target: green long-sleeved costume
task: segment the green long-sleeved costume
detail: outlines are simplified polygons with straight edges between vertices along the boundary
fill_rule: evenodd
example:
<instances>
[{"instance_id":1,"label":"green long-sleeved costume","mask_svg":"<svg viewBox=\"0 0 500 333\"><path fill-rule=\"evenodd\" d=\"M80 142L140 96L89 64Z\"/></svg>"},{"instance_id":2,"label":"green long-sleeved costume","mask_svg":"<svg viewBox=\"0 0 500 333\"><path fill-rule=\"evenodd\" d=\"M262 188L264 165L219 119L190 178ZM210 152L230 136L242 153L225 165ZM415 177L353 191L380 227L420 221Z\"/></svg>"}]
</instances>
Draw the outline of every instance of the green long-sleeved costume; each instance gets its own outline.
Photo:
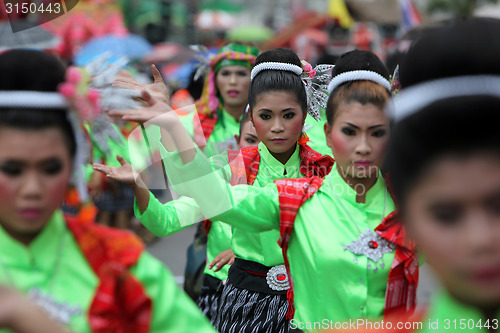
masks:
<instances>
[{"instance_id":1,"label":"green long-sleeved costume","mask_svg":"<svg viewBox=\"0 0 500 333\"><path fill-rule=\"evenodd\" d=\"M35 288L55 299L60 304L65 304L69 321L67 325L72 331L80 333L91 332L87 317L87 313L98 285L99 281L72 234L67 227L61 212L56 211L42 231L27 247L12 238L4 229L0 227L0 259L2 263L0 271L0 283L7 285L14 284L15 288L23 292L27 292ZM194 304L177 286L170 272L158 261L144 251L135 265L131 267L130 271L143 285L147 294L153 300L151 332L213 332L213 330Z\"/></svg>"},{"instance_id":2,"label":"green long-sleeved costume","mask_svg":"<svg viewBox=\"0 0 500 333\"><path fill-rule=\"evenodd\" d=\"M387 190L384 180L380 176L375 185L366 193L366 203L356 203L356 193L343 179L335 167L326 178L316 194L301 207L297 216L288 251L291 272L295 285L295 321L300 322L312 322L325 320L342 321L349 318L368 317L376 318L382 315L385 303L385 294L389 270L394 258L394 252L384 254L381 260L376 263L362 255L356 255L343 248L356 240L368 228L372 230L377 227L385 216L395 210L395 206ZM174 184L175 191L195 197L203 212L208 216L254 232L279 228L279 208L278 191L274 184L261 188L242 185L232 187L222 182L202 158L201 154L197 154L195 161L183 166L181 161L174 155L167 160L169 176L177 180Z\"/></svg>"},{"instance_id":3,"label":"green long-sleeved costume","mask_svg":"<svg viewBox=\"0 0 500 333\"><path fill-rule=\"evenodd\" d=\"M203 219L203 215L195 200L185 197L162 205L157 199L150 195L149 203L147 208L142 214L135 203L135 214L148 229L158 236L163 237L174 233ZM231 247L238 258L254 261L267 266L272 266L283 264L282 252L277 243L279 236L279 230L271 230L264 232L250 232L242 228L232 228L232 233L227 234L232 239ZM300 163L299 146L285 165L274 158L264 144L260 143L258 147L260 156L259 170L253 186L262 187L271 183L276 179L285 178L295 178L305 176L299 171ZM221 170L225 180L229 180L231 176L231 170L228 164L227 152L211 158L212 169ZM208 269L208 263L220 253L219 249L209 246L207 253L208 262L205 273L221 279L226 279L228 267L224 267L222 271L216 273ZM209 244L221 244L224 240L217 237L227 229L227 225L218 221L212 221L211 234L214 227L218 232L209 236L217 239Z\"/></svg>"}]
</instances>

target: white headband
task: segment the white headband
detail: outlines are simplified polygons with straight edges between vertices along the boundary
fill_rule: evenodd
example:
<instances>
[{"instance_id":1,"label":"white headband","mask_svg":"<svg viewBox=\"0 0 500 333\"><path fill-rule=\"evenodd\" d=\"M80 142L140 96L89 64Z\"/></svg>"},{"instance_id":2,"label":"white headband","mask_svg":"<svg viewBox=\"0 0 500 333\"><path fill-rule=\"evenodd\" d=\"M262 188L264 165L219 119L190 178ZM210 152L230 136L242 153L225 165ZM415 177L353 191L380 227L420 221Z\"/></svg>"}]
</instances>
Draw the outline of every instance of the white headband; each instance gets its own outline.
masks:
<instances>
[{"instance_id":1,"label":"white headband","mask_svg":"<svg viewBox=\"0 0 500 333\"><path fill-rule=\"evenodd\" d=\"M474 75L472 76L461 76L436 80L416 85L403 90L398 96L393 104L388 106L389 115L396 122L400 121L437 101L455 97L481 95L486 95L495 96L500 98L500 75Z\"/></svg>"},{"instance_id":2,"label":"white headband","mask_svg":"<svg viewBox=\"0 0 500 333\"><path fill-rule=\"evenodd\" d=\"M69 107L67 101L61 94L54 92L25 91L24 91L0 91L0 107L25 108L59 109Z\"/></svg>"},{"instance_id":3,"label":"white headband","mask_svg":"<svg viewBox=\"0 0 500 333\"><path fill-rule=\"evenodd\" d=\"M375 72L366 70L356 70L354 71L344 72L333 77L328 87L328 90L330 94L334 91L333 90L342 84L351 81L356 81L365 80L374 82L381 85L389 91L391 91L391 86L390 82L381 75Z\"/></svg>"},{"instance_id":4,"label":"white headband","mask_svg":"<svg viewBox=\"0 0 500 333\"><path fill-rule=\"evenodd\" d=\"M297 75L301 75L303 71L303 69L299 66L293 64L276 62L265 62L257 65L252 69L251 74L251 80L253 80L257 74L264 70L273 70L286 71L290 71L296 74Z\"/></svg>"}]
</instances>

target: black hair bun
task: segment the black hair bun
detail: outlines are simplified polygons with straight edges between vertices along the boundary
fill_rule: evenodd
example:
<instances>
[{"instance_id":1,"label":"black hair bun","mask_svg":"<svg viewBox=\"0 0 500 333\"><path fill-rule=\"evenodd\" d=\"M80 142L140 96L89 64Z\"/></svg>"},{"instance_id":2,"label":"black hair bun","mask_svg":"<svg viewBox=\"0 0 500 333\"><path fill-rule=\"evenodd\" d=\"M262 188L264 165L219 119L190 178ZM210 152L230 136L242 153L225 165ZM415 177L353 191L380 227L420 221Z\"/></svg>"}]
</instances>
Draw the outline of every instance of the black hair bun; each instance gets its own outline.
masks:
<instances>
[{"instance_id":1,"label":"black hair bun","mask_svg":"<svg viewBox=\"0 0 500 333\"><path fill-rule=\"evenodd\" d=\"M342 73L357 70L365 70L375 72L381 75L388 80L390 75L388 69L378 57L373 53L369 51L357 50L353 50L342 55L337 62L332 72L332 78Z\"/></svg>"},{"instance_id":2,"label":"black hair bun","mask_svg":"<svg viewBox=\"0 0 500 333\"><path fill-rule=\"evenodd\" d=\"M0 55L0 90L30 90L37 91L56 92L59 84L65 80L65 67L58 59L42 51L34 50L15 49L6 52Z\"/></svg>"},{"instance_id":3,"label":"black hair bun","mask_svg":"<svg viewBox=\"0 0 500 333\"><path fill-rule=\"evenodd\" d=\"M500 63L499 59L500 51L500 20L491 18L472 18L472 19L452 21L431 33L424 34L412 44L400 67L400 81L402 88L408 87L426 81L449 77L485 74L500 74Z\"/></svg>"},{"instance_id":4,"label":"black hair bun","mask_svg":"<svg viewBox=\"0 0 500 333\"><path fill-rule=\"evenodd\" d=\"M278 48L269 50L262 53L257 57L256 61L256 65L266 62L277 62L293 64L301 67L301 62L299 58L293 50L285 48Z\"/></svg>"}]
</instances>

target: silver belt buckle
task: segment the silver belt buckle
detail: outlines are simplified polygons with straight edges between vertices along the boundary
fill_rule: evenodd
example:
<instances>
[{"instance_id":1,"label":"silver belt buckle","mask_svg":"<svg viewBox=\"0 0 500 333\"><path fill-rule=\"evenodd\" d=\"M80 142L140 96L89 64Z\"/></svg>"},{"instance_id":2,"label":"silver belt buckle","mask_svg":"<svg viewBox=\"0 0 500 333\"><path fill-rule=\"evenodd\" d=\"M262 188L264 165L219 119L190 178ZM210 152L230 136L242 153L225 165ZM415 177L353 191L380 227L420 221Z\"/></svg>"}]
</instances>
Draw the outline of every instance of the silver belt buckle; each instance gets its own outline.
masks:
<instances>
[{"instance_id":1,"label":"silver belt buckle","mask_svg":"<svg viewBox=\"0 0 500 333\"><path fill-rule=\"evenodd\" d=\"M286 270L285 265L279 265L271 268L267 273L266 278L268 285L272 290L279 291L287 290L290 288L288 276Z\"/></svg>"}]
</instances>

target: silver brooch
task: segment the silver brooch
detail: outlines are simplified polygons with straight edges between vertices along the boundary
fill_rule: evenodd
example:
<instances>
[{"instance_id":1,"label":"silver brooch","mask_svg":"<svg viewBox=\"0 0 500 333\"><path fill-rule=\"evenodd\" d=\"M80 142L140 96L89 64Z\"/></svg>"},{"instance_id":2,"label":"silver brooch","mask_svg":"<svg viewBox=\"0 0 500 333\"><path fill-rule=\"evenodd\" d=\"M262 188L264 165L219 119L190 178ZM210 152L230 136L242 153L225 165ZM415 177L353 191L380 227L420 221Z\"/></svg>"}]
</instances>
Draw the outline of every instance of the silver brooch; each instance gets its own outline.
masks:
<instances>
[{"instance_id":1,"label":"silver brooch","mask_svg":"<svg viewBox=\"0 0 500 333\"><path fill-rule=\"evenodd\" d=\"M383 238L372 230L368 228L365 232L359 235L358 239L352 242L351 244L344 246L344 250L348 250L354 254L359 255L363 255L370 259L376 263L382 258L384 254L393 252L397 246Z\"/></svg>"},{"instance_id":2,"label":"silver brooch","mask_svg":"<svg viewBox=\"0 0 500 333\"><path fill-rule=\"evenodd\" d=\"M290 288L289 281L287 274L286 269L284 265L279 265L271 268L268 272L266 278L269 287L273 290L280 291L287 290Z\"/></svg>"}]
</instances>

